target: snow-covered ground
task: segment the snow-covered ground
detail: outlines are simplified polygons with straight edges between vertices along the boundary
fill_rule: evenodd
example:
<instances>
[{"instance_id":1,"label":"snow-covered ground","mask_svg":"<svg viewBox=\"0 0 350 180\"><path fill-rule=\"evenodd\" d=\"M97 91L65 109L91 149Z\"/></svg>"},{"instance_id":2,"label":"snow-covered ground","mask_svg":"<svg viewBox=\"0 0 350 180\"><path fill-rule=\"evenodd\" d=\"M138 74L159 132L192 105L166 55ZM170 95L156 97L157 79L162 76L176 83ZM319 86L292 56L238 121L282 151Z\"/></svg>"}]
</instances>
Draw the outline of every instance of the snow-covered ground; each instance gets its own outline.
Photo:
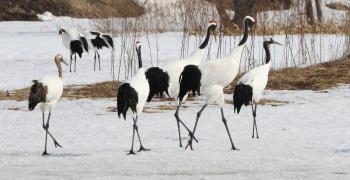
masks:
<instances>
[{"instance_id":1,"label":"snow-covered ground","mask_svg":"<svg viewBox=\"0 0 350 180\"><path fill-rule=\"evenodd\" d=\"M251 139L252 125L252 118L250 107L244 107L239 115L234 114L232 105L226 104L224 108L234 142L241 151L231 151L228 138L220 117L220 109L216 106L211 106L204 111L196 133L199 143L194 143L194 152L188 151L178 147L176 122L173 116L173 110L142 114L139 119L139 128L145 147L153 149L149 152L142 152L134 156L125 156L131 145L132 125L130 115L126 121L118 119L115 112L109 112L107 108L116 106L116 99L78 100L62 99L53 112L50 127L51 131L64 148L55 150L50 139L48 152L52 154L49 158L41 156L44 145L44 132L41 126L41 114L39 108L32 112L27 111L27 102L5 101L0 101L0 179L345 179L350 179L350 123L349 119L350 115L348 108L350 104L350 85L345 85L322 92L306 91L266 91L264 98L288 101L288 104L275 106L267 105L258 107L257 122L261 139ZM186 124L193 128L196 113L204 101L199 97L197 101L187 102L188 107L181 110L180 115ZM163 104L167 105L171 102L152 102L146 107L153 107ZM183 134L185 144L187 134ZM231 100L231 95L225 98ZM139 144L135 140L137 149Z\"/></svg>"},{"instance_id":2,"label":"snow-covered ground","mask_svg":"<svg viewBox=\"0 0 350 180\"><path fill-rule=\"evenodd\" d=\"M91 28L88 19L75 19L68 21L64 20L52 22L0 22L0 69L0 90L9 90L27 87L31 85L31 80L40 78L46 75L57 71L53 61L54 56L58 53L62 53L68 61L70 52L63 47L61 38L58 34L58 26L68 27ZM173 33L150 34L148 40L147 35L142 35L140 38L142 45L143 60L146 67L156 66L158 57L159 66L163 67L172 61L179 59L181 50L182 33ZM93 72L93 51L88 54L84 53L83 58L77 60L77 73L69 73L69 67L63 67L64 71L64 80L66 84L82 84L113 80L110 71L110 61L111 55L109 50L101 50L101 55L102 71ZM305 37L304 51L307 57L311 57L313 62L322 62L342 57L345 45L345 37L341 35L306 35ZM286 39L284 35L278 35L273 38L286 45L288 40L291 46L271 46L272 60L272 66L276 68L292 66L301 64L301 48L299 44L300 38L298 35ZM250 37L245 55L249 51L253 52L257 65L264 61L264 54L262 46L263 37L257 35L252 46ZM221 56L226 55L239 41L241 37L236 36L232 37L224 37L222 41L222 46ZM199 37L191 36L188 45L188 53L193 52L200 44L203 38ZM210 45L210 58L205 57L203 61L209 59L215 59L217 55L219 40L217 42L213 41ZM118 70L122 39L116 36L115 41L116 45L117 57L115 65ZM248 63L247 58L243 57L242 62L242 67L247 67ZM120 80L124 80L124 65L122 62L121 75ZM294 65L291 56L296 60Z\"/></svg>"}]
</instances>

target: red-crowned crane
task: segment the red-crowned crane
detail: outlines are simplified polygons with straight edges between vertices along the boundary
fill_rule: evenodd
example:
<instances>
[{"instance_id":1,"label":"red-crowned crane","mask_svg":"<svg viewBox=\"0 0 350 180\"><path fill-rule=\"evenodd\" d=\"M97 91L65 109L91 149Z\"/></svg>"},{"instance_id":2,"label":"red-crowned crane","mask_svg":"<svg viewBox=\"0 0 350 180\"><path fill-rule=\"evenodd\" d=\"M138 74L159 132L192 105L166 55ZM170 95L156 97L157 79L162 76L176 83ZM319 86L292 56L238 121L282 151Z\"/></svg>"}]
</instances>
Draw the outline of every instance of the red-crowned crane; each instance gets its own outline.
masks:
<instances>
[{"instance_id":1,"label":"red-crowned crane","mask_svg":"<svg viewBox=\"0 0 350 180\"><path fill-rule=\"evenodd\" d=\"M234 108L235 112L239 113L243 103L246 107L250 102L252 107L253 121L253 129L252 138L254 138L254 130L256 133L256 137L259 138L258 133L256 122L256 115L257 105L266 86L268 81L268 75L270 68L270 58L271 60L270 54L269 45L274 44L283 45L275 41L270 37L264 39L263 45L266 55L265 64L250 70L239 79L235 87L233 96L234 102Z\"/></svg>"},{"instance_id":2,"label":"red-crowned crane","mask_svg":"<svg viewBox=\"0 0 350 180\"><path fill-rule=\"evenodd\" d=\"M177 104L182 103L177 100L179 89L179 77L184 67L191 64L196 65L200 64L206 48L208 44L210 38L210 34L217 28L217 24L214 20L210 20L207 29L207 33L205 38L201 45L199 46L198 50L188 57L184 59L174 61L164 68L164 70L158 67L152 67L148 69L146 73L146 78L148 79L150 90L147 100L149 103L155 94L157 94L162 96L164 92L170 97L176 100ZM181 123L187 130L192 137L192 133L188 127L183 123L179 117L178 113L179 109L179 105L174 115L177 121L178 132L179 138L179 146L182 147L182 142L181 137L180 128L179 124ZM183 98L183 102L187 99Z\"/></svg>"},{"instance_id":3,"label":"red-crowned crane","mask_svg":"<svg viewBox=\"0 0 350 180\"><path fill-rule=\"evenodd\" d=\"M206 102L197 114L197 116L194 128L192 132L195 133L198 121L201 114L206 107L210 104L219 104L221 112L222 120L224 124L230 140L232 150L237 150L233 143L229 129L223 112L224 98L223 89L233 81L236 76L238 72L241 58L245 43L247 42L248 34L248 30L251 29L255 22L254 18L248 16L243 19L244 27L244 35L238 46L228 55L222 58L223 59L214 60L198 65L190 65L186 66L180 76L180 91L178 97L180 101L187 95L189 91L196 92L200 95L201 90L206 98ZM193 136L191 136L186 147L190 147L191 150L193 150L192 145Z\"/></svg>"},{"instance_id":4,"label":"red-crowned crane","mask_svg":"<svg viewBox=\"0 0 350 180\"><path fill-rule=\"evenodd\" d=\"M146 151L150 150L145 148L142 144L137 124L138 117L142 112L146 102L149 92L149 87L148 82L146 78L144 68L142 67L141 50L141 46L140 42L136 42L136 50L138 57L139 68L137 74L131 79L124 82L119 86L117 96L117 107L119 119L121 114L122 114L125 120L126 114L130 107L132 113L133 123L133 129L132 144L131 149L128 154L135 154L133 150L134 145L134 141L135 131L136 131L140 144L139 152L142 151Z\"/></svg>"},{"instance_id":5,"label":"red-crowned crane","mask_svg":"<svg viewBox=\"0 0 350 180\"><path fill-rule=\"evenodd\" d=\"M33 80L33 85L31 86L31 90L28 99L29 103L28 107L31 112L39 103L42 113L42 118L43 122L42 127L46 131L45 142L45 147L44 151L42 155L49 155L47 152L47 136L50 136L54 142L55 147L62 147L56 140L53 136L49 131L49 123L52 110L60 98L63 92L62 71L61 62L68 66L67 62L65 62L62 55L59 54L55 56L55 61L58 71L58 76L48 76L40 80ZM45 125L45 113L48 113L48 117Z\"/></svg>"},{"instance_id":6,"label":"red-crowned crane","mask_svg":"<svg viewBox=\"0 0 350 180\"><path fill-rule=\"evenodd\" d=\"M76 72L76 54L78 54L81 59L82 55L82 54L84 50L87 52L88 52L88 43L86 39L83 35L82 33L75 29L67 29L59 28L59 34L63 35L62 36L62 42L65 48L70 50L70 72L72 72L71 69L73 57L74 54L74 62L75 60L74 68L74 72Z\"/></svg>"},{"instance_id":7,"label":"red-crowned crane","mask_svg":"<svg viewBox=\"0 0 350 180\"><path fill-rule=\"evenodd\" d=\"M111 35L102 33L97 31L93 31L85 30L86 31L82 31L82 33L87 39L89 47L89 50L94 50L94 72L96 69L96 59L98 59L99 70L101 70L100 61L100 55L98 52L99 49L106 48L111 49L111 60L113 63L114 59L114 55L115 51L113 37L112 39Z\"/></svg>"}]
</instances>

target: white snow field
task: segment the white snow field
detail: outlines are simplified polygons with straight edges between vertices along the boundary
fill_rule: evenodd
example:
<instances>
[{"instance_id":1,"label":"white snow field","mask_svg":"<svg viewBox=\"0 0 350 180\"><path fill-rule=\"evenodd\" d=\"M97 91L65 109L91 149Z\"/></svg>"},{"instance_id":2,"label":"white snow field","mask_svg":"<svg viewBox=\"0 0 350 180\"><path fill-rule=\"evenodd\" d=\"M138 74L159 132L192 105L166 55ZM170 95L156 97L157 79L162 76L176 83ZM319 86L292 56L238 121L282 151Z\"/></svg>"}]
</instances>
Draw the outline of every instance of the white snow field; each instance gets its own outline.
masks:
<instances>
[{"instance_id":1,"label":"white snow field","mask_svg":"<svg viewBox=\"0 0 350 180\"><path fill-rule=\"evenodd\" d=\"M250 107L244 107L239 115L234 114L232 104L226 104L224 109L235 145L241 150L231 151L228 137L221 120L219 107L211 106L204 111L200 120L196 134L199 143L193 143L194 151L185 150L178 147L176 120L173 116L174 110L163 111L148 109L157 113L143 113L139 118L139 128L144 146L153 149L149 152L141 152L136 155L126 156L131 144L132 128L132 122L129 115L126 121L118 119L115 112L109 112L107 108L116 106L116 99L74 100L62 99L53 112L50 127L51 131L63 148L55 149L51 140L48 141L48 152L53 155L46 157L41 156L44 146L44 131L41 126L41 113L39 108L32 112L27 111L27 102L5 101L0 101L0 140L1 144L0 153L0 179L319 179L350 179L350 110L350 85L344 85L324 91L265 91L264 98L288 101L288 104L258 106L257 123L259 130L260 139L252 139L252 117ZM187 107L181 110L180 115L186 124L192 128L195 120L195 115L203 101L201 97L194 101L186 103ZM160 105L169 105L171 102L152 102L146 106L150 109ZM187 142L187 133L183 133L183 143ZM227 95L225 99L232 100L232 95ZM139 142L135 140L136 150Z\"/></svg>"},{"instance_id":2,"label":"white snow field","mask_svg":"<svg viewBox=\"0 0 350 180\"><path fill-rule=\"evenodd\" d=\"M32 80L40 78L48 74L57 72L56 68L53 62L54 56L58 53L62 53L67 61L69 61L69 51L63 47L61 36L58 33L58 26L69 27L74 27L78 26L83 29L90 28L89 20L72 18L71 20L60 19L56 21L42 22L26 22L20 21L0 22L0 65L1 69L0 73L0 77L7 77L0 79L0 89L5 91L15 89L24 88L30 86ZM157 58L157 52L158 54L159 67L163 67L172 61L179 59L181 50L182 33L168 32L170 33L152 34L149 35L149 43L146 35L141 36L143 62L146 67L156 66ZM111 55L109 49L100 50L102 71L93 72L93 58L94 52L84 53L82 59L77 58L77 73L69 73L69 67L63 66L65 84L84 84L105 81L113 79L110 73ZM312 58L312 62L323 62L341 57L345 49L346 40L344 35L329 35L326 34L317 36L305 35L305 44L308 48L308 53L313 50L316 52L305 56ZM274 40L286 44L288 40L291 46L271 46L272 62L272 67L276 68L287 67L298 65L310 65L307 63L299 62L301 58L297 53L304 50L306 54L306 49L300 49L299 41L300 37L296 35L289 39L285 39L284 35L273 36ZM245 54L254 49L253 57L259 65L264 59L264 51L262 47L263 36L255 36L253 45L250 37ZM224 37L223 42L221 56L228 54L232 48L238 44L241 37L236 36L232 37ZM200 44L203 38L191 36L187 53L193 52ZM203 61L210 59L215 59L217 55L219 41L216 42L212 40L210 46L210 58L204 57ZM115 38L116 55L115 68L118 70L121 49L121 37ZM242 67L247 67L248 63L247 58L243 57L241 63ZM120 80L124 80L124 65L122 62ZM294 57L295 63L290 60L286 61L285 58L290 59ZM157 40L158 41L158 53L157 51Z\"/></svg>"}]
</instances>

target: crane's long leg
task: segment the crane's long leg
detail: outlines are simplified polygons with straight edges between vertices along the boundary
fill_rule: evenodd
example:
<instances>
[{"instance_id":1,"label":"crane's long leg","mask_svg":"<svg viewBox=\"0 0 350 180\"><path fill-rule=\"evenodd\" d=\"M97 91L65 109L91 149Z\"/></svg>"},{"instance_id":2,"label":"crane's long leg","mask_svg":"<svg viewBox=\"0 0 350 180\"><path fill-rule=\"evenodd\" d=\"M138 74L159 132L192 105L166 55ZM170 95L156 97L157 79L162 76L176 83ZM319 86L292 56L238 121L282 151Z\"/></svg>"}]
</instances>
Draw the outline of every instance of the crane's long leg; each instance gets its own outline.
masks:
<instances>
[{"instance_id":1,"label":"crane's long leg","mask_svg":"<svg viewBox=\"0 0 350 180\"><path fill-rule=\"evenodd\" d=\"M94 56L94 70L95 72L96 64L96 54L97 50L96 49Z\"/></svg>"},{"instance_id":2,"label":"crane's long leg","mask_svg":"<svg viewBox=\"0 0 350 180\"><path fill-rule=\"evenodd\" d=\"M135 119L133 118L134 123L136 131L140 144L140 148L138 152L143 151L150 151L150 149L144 148L141 141L140 134L139 134L137 122L138 117L137 115Z\"/></svg>"},{"instance_id":3,"label":"crane's long leg","mask_svg":"<svg viewBox=\"0 0 350 180\"><path fill-rule=\"evenodd\" d=\"M254 138L254 130L256 133L256 138L259 138L258 133L256 122L256 117L257 103L253 103L255 104L252 103L252 108L253 120L253 131L252 138Z\"/></svg>"},{"instance_id":4,"label":"crane's long leg","mask_svg":"<svg viewBox=\"0 0 350 180\"><path fill-rule=\"evenodd\" d=\"M134 142L134 139L136 127L135 121L134 120L133 128L132 143L132 144L131 148L128 154L127 155L133 154L133 155L137 154L133 151Z\"/></svg>"},{"instance_id":5,"label":"crane's long leg","mask_svg":"<svg viewBox=\"0 0 350 180\"><path fill-rule=\"evenodd\" d=\"M73 57L72 58L73 54L74 53L70 52L70 72L72 72L71 69Z\"/></svg>"},{"instance_id":6,"label":"crane's long leg","mask_svg":"<svg viewBox=\"0 0 350 180\"><path fill-rule=\"evenodd\" d=\"M74 72L76 72L76 54L75 52L74 62L75 60L74 68Z\"/></svg>"},{"instance_id":7,"label":"crane's long leg","mask_svg":"<svg viewBox=\"0 0 350 180\"><path fill-rule=\"evenodd\" d=\"M49 123L51 115L51 112L49 112L48 119L44 128L46 130L47 134L49 134L52 139L54 142L55 147L57 148L58 147L62 147L53 136L49 131L48 128L49 130ZM44 119L44 115L43 113L43 117Z\"/></svg>"},{"instance_id":8,"label":"crane's long leg","mask_svg":"<svg viewBox=\"0 0 350 180\"><path fill-rule=\"evenodd\" d=\"M208 105L209 104L205 104L197 113L196 121L195 124L194 128L192 132L193 132L193 138L194 136L194 135L197 125L199 118L201 115L201 114ZM188 143L185 148L186 150L189 146L191 150L193 150L192 143L193 139L191 136L190 139L188 142Z\"/></svg>"},{"instance_id":9,"label":"crane's long leg","mask_svg":"<svg viewBox=\"0 0 350 180\"><path fill-rule=\"evenodd\" d=\"M99 70L100 71L101 71L100 60L100 53L99 55L98 51L96 51L98 56Z\"/></svg>"},{"instance_id":10,"label":"crane's long leg","mask_svg":"<svg viewBox=\"0 0 350 180\"><path fill-rule=\"evenodd\" d=\"M236 148L233 143L229 129L227 125L227 121L224 116L223 108L221 106L221 108L220 111L221 109L222 120L224 124L230 140L231 144L231 150L240 150Z\"/></svg>"},{"instance_id":11,"label":"crane's long leg","mask_svg":"<svg viewBox=\"0 0 350 180\"><path fill-rule=\"evenodd\" d=\"M179 117L178 112L179 114L179 110L181 103L179 102L174 115L177 121L178 128L178 132L179 136L180 147L182 147L182 142L181 138L180 129L179 123L181 123L189 133L190 137L193 137L197 143L198 141L194 135L191 131L182 121Z\"/></svg>"},{"instance_id":12,"label":"crane's long leg","mask_svg":"<svg viewBox=\"0 0 350 180\"><path fill-rule=\"evenodd\" d=\"M47 152L47 140L48 130L47 130L45 125L44 122L44 113L42 113L43 119L43 128L46 129L45 142L45 147L44 151L42 155L44 156L45 155L49 155Z\"/></svg>"}]
</instances>

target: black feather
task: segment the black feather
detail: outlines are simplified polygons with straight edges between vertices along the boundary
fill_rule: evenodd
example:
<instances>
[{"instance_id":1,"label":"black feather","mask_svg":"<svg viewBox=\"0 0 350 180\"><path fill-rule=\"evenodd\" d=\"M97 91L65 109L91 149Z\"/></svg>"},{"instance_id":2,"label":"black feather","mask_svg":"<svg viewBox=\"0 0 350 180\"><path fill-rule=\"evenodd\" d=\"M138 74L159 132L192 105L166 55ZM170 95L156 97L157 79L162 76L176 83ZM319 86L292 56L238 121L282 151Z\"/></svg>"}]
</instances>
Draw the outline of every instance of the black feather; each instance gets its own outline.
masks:
<instances>
[{"instance_id":1,"label":"black feather","mask_svg":"<svg viewBox=\"0 0 350 180\"><path fill-rule=\"evenodd\" d=\"M96 37L95 39L91 39L91 41L94 47L98 49L102 49L103 47L107 47L108 49L108 46L105 41L105 40L100 37L101 36L96 36Z\"/></svg>"},{"instance_id":2,"label":"black feather","mask_svg":"<svg viewBox=\"0 0 350 180\"><path fill-rule=\"evenodd\" d=\"M33 80L33 84L34 83L31 87L30 93L28 99L28 109L33 111L36 106L38 104L42 102L46 102L47 86L45 86L40 82L36 81L38 80Z\"/></svg>"},{"instance_id":3,"label":"black feather","mask_svg":"<svg viewBox=\"0 0 350 180\"><path fill-rule=\"evenodd\" d=\"M112 49L114 49L114 45L113 38L111 36L107 35L102 35L102 37L106 40L110 47L112 47Z\"/></svg>"},{"instance_id":4,"label":"black feather","mask_svg":"<svg viewBox=\"0 0 350 180\"><path fill-rule=\"evenodd\" d=\"M88 51L88 43L85 37L80 37L80 41L81 41L84 48L87 53Z\"/></svg>"},{"instance_id":5,"label":"black feather","mask_svg":"<svg viewBox=\"0 0 350 180\"><path fill-rule=\"evenodd\" d=\"M178 96L180 99L181 102L183 98L188 92L192 91L192 92L195 97L197 91L200 96L200 90L201 82L200 84L202 74L198 66L194 65L186 65L184 69L179 78L180 88L179 94Z\"/></svg>"},{"instance_id":6,"label":"black feather","mask_svg":"<svg viewBox=\"0 0 350 180\"><path fill-rule=\"evenodd\" d=\"M78 53L79 57L81 58L83 52L82 43L82 42L78 40L74 40L70 42L70 49L72 54L77 53Z\"/></svg>"},{"instance_id":7,"label":"black feather","mask_svg":"<svg viewBox=\"0 0 350 180\"><path fill-rule=\"evenodd\" d=\"M162 97L164 92L169 96L168 90L169 84L169 75L161 69L157 67L152 67L148 69L145 74L149 84L150 89L149 94L147 100L149 103L154 96L155 95L159 95Z\"/></svg>"},{"instance_id":8,"label":"black feather","mask_svg":"<svg viewBox=\"0 0 350 180\"><path fill-rule=\"evenodd\" d=\"M250 102L252 102L253 90L251 86L243 84L239 84L235 86L235 88L233 96L234 102L234 110L236 113L236 109L238 114L239 113L241 108L244 103L245 106L249 105Z\"/></svg>"},{"instance_id":9,"label":"black feather","mask_svg":"<svg viewBox=\"0 0 350 180\"><path fill-rule=\"evenodd\" d=\"M138 97L137 93L134 88L131 87L129 83L125 83L121 85L120 85L118 89L117 98L117 105L118 115L119 119L121 114L122 114L125 120L126 116L126 114L129 108L131 109L134 114L136 112L136 108L138 101Z\"/></svg>"}]
</instances>

